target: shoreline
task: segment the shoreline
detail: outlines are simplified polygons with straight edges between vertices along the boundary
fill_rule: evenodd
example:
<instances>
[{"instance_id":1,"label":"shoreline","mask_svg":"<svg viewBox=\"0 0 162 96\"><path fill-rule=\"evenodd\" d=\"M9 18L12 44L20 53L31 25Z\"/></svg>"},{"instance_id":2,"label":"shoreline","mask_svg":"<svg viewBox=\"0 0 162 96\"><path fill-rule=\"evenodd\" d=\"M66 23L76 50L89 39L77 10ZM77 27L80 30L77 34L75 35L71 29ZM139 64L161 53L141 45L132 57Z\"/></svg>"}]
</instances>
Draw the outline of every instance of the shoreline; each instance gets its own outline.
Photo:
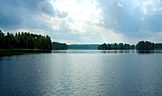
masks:
<instances>
[{"instance_id":1,"label":"shoreline","mask_svg":"<svg viewBox=\"0 0 162 96\"><path fill-rule=\"evenodd\" d=\"M30 53L50 53L51 51L52 50L38 49L0 49L0 57L6 56L17 55L25 54Z\"/></svg>"}]
</instances>

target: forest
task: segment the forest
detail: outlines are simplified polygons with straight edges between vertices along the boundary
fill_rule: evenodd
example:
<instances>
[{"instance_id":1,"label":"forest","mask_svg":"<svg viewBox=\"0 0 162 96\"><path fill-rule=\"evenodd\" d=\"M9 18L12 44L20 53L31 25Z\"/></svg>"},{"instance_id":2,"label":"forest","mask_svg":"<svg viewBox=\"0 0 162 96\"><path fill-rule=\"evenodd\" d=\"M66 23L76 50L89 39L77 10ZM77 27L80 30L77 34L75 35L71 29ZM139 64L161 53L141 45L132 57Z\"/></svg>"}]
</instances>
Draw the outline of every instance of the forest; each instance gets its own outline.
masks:
<instances>
[{"instance_id":1,"label":"forest","mask_svg":"<svg viewBox=\"0 0 162 96\"><path fill-rule=\"evenodd\" d=\"M162 43L155 43L148 41L139 41L136 45L136 49L139 50L161 50L162 48Z\"/></svg>"},{"instance_id":2,"label":"forest","mask_svg":"<svg viewBox=\"0 0 162 96\"><path fill-rule=\"evenodd\" d=\"M65 43L53 42L52 45L52 49L55 50L67 50L68 49L68 45Z\"/></svg>"},{"instance_id":3,"label":"forest","mask_svg":"<svg viewBox=\"0 0 162 96\"><path fill-rule=\"evenodd\" d=\"M6 33L3 33L0 29L0 49L36 49L51 50L52 48L52 44L51 40L49 36L45 36L34 34L27 32L19 32L14 34L10 33L4 34Z\"/></svg>"},{"instance_id":4,"label":"forest","mask_svg":"<svg viewBox=\"0 0 162 96\"><path fill-rule=\"evenodd\" d=\"M111 44L107 44L105 43L98 46L98 49L101 50L126 50L130 49L143 50L161 50L162 48L162 43L155 43L148 41L140 41L135 45L125 44L121 43L117 44L118 43Z\"/></svg>"},{"instance_id":5,"label":"forest","mask_svg":"<svg viewBox=\"0 0 162 96\"><path fill-rule=\"evenodd\" d=\"M126 44L122 43L117 44L117 43L112 44L108 44L104 43L104 44L98 46L98 49L101 50L122 50L135 49L135 45Z\"/></svg>"}]
</instances>

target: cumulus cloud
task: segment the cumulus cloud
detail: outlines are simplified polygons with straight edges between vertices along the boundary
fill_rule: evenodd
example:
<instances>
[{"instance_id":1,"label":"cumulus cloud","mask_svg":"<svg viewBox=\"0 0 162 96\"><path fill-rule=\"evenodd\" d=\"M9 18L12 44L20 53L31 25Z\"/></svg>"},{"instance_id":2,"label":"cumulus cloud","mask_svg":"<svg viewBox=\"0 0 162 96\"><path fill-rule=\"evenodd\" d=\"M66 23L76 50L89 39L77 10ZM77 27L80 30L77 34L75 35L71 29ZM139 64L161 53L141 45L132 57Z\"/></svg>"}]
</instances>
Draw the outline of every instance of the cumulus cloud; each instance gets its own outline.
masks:
<instances>
[{"instance_id":1,"label":"cumulus cloud","mask_svg":"<svg viewBox=\"0 0 162 96\"><path fill-rule=\"evenodd\" d=\"M142 0L144 1L138 0L108 0L110 1L104 0L100 0L100 6L103 10L104 14L104 21L105 27L109 28L113 28L115 31L119 32L125 36L127 38L132 38L132 40L136 38L141 38L141 37L145 38L146 36L149 37L149 34L152 33L160 32L162 29L162 23L160 22L158 22L162 20L162 1L160 0Z\"/></svg>"}]
</instances>

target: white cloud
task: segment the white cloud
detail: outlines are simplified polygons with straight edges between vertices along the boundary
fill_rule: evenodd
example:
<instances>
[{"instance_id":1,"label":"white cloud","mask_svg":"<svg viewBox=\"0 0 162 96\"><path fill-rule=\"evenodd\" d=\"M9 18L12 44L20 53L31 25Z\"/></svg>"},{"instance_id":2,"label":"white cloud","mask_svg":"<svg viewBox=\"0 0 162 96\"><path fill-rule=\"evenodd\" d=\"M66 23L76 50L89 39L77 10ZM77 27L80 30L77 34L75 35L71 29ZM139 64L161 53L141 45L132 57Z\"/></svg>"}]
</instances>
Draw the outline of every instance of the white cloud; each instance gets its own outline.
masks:
<instances>
[{"instance_id":1,"label":"white cloud","mask_svg":"<svg viewBox=\"0 0 162 96\"><path fill-rule=\"evenodd\" d=\"M64 12L68 14L68 16L67 14L68 18L70 18L78 22L78 21L80 22L84 22L89 21L95 23L100 23L100 20L97 19L102 19L102 15L101 17L102 12L101 11L103 10L99 9L97 1L93 0L84 0L80 1L76 0L54 0L56 1L51 0L51 4L53 5L54 9L59 11L60 12Z\"/></svg>"},{"instance_id":2,"label":"white cloud","mask_svg":"<svg viewBox=\"0 0 162 96\"><path fill-rule=\"evenodd\" d=\"M118 42L116 43L123 42L128 42L128 40L126 40L125 36L119 32L117 32L113 29L109 29L102 27L95 26L97 27L93 29L96 30L96 37L98 37L98 41L103 42L111 43Z\"/></svg>"},{"instance_id":3,"label":"white cloud","mask_svg":"<svg viewBox=\"0 0 162 96\"><path fill-rule=\"evenodd\" d=\"M75 35L78 39L72 40L72 38L65 39L64 35L63 37L59 39L60 41L69 42L71 43L72 41L76 42L85 43L94 43L113 42L128 42L128 40L126 40L123 34L119 32L117 32L112 28L106 28L102 25L104 25L104 15L103 11L100 6L98 1L94 0L84 0L80 1L76 0L54 0L56 1L51 0L51 5L52 3L54 10L55 8L55 12L63 13L67 13L67 15L63 18L58 17L60 16L50 17L53 19L48 19L48 23L50 23L56 31L60 31L60 36L62 33L61 27L68 31L63 34L67 34L67 37L72 37L68 35ZM124 5L123 4L118 2L117 5L119 7L124 7ZM112 22L115 24L119 23L116 21L117 22Z\"/></svg>"},{"instance_id":4,"label":"white cloud","mask_svg":"<svg viewBox=\"0 0 162 96\"><path fill-rule=\"evenodd\" d=\"M84 30L85 32L85 28L82 27L84 26L88 23L89 24L99 24L103 23L103 18L102 14L103 15L102 11L98 6L98 5L97 1L93 0L84 0L80 1L76 0L54 0L56 1L51 0L51 3L56 11L57 12L63 13L67 13L66 17L64 17L64 21L63 22L68 24L69 29L73 31L75 31L75 30L82 33ZM56 21L55 23L57 23Z\"/></svg>"},{"instance_id":5,"label":"white cloud","mask_svg":"<svg viewBox=\"0 0 162 96\"><path fill-rule=\"evenodd\" d=\"M122 3L118 2L117 1L117 6L123 8L124 6Z\"/></svg>"}]
</instances>

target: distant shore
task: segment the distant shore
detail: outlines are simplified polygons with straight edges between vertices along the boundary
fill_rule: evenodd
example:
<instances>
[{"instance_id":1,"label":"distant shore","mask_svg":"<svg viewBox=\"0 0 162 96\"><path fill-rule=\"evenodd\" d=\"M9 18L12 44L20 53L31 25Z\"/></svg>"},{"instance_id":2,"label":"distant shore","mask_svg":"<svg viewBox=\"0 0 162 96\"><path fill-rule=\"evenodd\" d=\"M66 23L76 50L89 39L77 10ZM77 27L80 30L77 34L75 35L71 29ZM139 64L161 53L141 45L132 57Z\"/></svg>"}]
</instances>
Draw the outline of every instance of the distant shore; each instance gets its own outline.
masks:
<instances>
[{"instance_id":1,"label":"distant shore","mask_svg":"<svg viewBox=\"0 0 162 96\"><path fill-rule=\"evenodd\" d=\"M0 57L4 56L17 55L31 53L50 53L51 51L52 50L38 49L0 49Z\"/></svg>"}]
</instances>

